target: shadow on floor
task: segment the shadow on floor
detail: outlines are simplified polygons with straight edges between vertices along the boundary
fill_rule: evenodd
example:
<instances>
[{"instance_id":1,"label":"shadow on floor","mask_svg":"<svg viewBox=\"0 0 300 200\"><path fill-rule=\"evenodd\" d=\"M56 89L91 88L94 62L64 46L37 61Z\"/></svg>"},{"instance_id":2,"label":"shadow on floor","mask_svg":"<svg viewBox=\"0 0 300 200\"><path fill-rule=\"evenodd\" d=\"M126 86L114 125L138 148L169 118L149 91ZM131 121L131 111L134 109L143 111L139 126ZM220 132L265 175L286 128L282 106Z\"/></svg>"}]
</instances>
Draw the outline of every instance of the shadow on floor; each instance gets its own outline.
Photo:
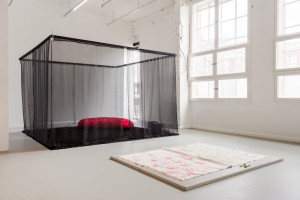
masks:
<instances>
[{"instance_id":1,"label":"shadow on floor","mask_svg":"<svg viewBox=\"0 0 300 200\"><path fill-rule=\"evenodd\" d=\"M29 137L23 133L21 132L15 132L9 134L9 150L5 152L1 152L0 154L20 153L28 152L41 151L48 151L48 149L43 146Z\"/></svg>"}]
</instances>

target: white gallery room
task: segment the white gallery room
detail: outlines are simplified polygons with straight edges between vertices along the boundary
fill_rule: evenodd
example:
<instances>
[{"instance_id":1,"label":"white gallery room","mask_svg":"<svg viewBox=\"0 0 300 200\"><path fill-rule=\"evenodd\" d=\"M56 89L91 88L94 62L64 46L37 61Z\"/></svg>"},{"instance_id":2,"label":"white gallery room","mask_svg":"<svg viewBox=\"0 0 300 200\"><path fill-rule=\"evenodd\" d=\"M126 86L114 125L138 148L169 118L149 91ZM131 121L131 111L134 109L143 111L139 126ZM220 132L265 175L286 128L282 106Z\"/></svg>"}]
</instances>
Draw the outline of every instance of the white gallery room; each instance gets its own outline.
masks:
<instances>
[{"instance_id":1,"label":"white gallery room","mask_svg":"<svg viewBox=\"0 0 300 200\"><path fill-rule=\"evenodd\" d=\"M0 0L0 200L168 200L300 200L300 0Z\"/></svg>"}]
</instances>

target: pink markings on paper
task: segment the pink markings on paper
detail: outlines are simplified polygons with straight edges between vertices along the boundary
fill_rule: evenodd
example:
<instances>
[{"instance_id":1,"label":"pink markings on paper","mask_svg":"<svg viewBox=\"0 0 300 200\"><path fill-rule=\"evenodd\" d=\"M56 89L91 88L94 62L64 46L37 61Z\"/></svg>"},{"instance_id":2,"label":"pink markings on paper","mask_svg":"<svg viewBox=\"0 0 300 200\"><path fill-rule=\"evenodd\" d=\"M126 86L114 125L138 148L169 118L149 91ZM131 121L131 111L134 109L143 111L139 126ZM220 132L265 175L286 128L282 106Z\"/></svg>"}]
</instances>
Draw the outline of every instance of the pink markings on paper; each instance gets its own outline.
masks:
<instances>
[{"instance_id":1,"label":"pink markings on paper","mask_svg":"<svg viewBox=\"0 0 300 200\"><path fill-rule=\"evenodd\" d=\"M167 167L167 169L171 169L174 170L176 168L172 167Z\"/></svg>"},{"instance_id":2,"label":"pink markings on paper","mask_svg":"<svg viewBox=\"0 0 300 200\"><path fill-rule=\"evenodd\" d=\"M187 176L191 176L195 175L195 174L191 172L187 172L186 174Z\"/></svg>"},{"instance_id":3,"label":"pink markings on paper","mask_svg":"<svg viewBox=\"0 0 300 200\"><path fill-rule=\"evenodd\" d=\"M158 167L160 166L156 163L154 163L153 167Z\"/></svg>"},{"instance_id":4,"label":"pink markings on paper","mask_svg":"<svg viewBox=\"0 0 300 200\"><path fill-rule=\"evenodd\" d=\"M172 174L176 174L175 173L174 171L166 171L166 173Z\"/></svg>"}]
</instances>

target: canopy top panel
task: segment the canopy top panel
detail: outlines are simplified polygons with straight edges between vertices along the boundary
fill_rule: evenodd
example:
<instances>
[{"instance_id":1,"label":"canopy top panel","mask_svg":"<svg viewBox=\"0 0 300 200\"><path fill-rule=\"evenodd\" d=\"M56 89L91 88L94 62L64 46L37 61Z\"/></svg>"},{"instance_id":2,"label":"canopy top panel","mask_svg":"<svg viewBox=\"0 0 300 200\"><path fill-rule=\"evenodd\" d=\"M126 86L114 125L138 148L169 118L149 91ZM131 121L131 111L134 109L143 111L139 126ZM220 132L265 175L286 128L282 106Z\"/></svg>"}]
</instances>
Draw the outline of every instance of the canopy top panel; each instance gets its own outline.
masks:
<instances>
[{"instance_id":1,"label":"canopy top panel","mask_svg":"<svg viewBox=\"0 0 300 200\"><path fill-rule=\"evenodd\" d=\"M114 68L123 67L135 64L146 62L153 61L157 59L164 59L170 57L175 57L177 54L170 53L137 48L106 43L85 40L55 35L50 35L44 40L39 44L27 53L20 58L20 61L35 62L44 62L57 64L76 65L100 67L110 67ZM130 52L131 57L127 56ZM41 53L43 54L41 57Z\"/></svg>"}]
</instances>

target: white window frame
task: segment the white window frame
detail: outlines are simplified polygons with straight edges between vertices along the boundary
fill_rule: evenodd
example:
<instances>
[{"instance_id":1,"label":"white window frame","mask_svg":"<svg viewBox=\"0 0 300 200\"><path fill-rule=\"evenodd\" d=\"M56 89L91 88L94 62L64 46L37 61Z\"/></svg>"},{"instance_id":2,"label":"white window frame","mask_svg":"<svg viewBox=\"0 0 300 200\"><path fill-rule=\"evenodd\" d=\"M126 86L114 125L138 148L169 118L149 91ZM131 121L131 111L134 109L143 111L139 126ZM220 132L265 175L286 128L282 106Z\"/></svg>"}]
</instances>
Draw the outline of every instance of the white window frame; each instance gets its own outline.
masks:
<instances>
[{"instance_id":1,"label":"white window frame","mask_svg":"<svg viewBox=\"0 0 300 200\"><path fill-rule=\"evenodd\" d=\"M251 84L250 69L251 64L250 61L251 38L252 22L251 18L252 14L251 8L252 6L252 0L248 0L248 11L247 38L247 42L241 44L223 47L219 47L219 0L215 0L215 49L199 52L193 52L192 42L193 36L193 29L192 24L193 26L193 8L195 5L190 5L190 28L189 26L190 34L189 57L188 77L189 79L189 97L190 101L224 101L228 100L233 101L248 101L252 100ZM245 47L245 72L241 73L223 74L217 76L217 53L225 51L240 49ZM247 98L219 98L218 90L218 86L219 80L240 79L243 78L247 78ZM209 76L193 77L190 76L191 64L191 59L196 56L206 55L208 54L213 54L213 75ZM192 98L192 90L191 83L198 81L214 81L214 85L215 89L214 98Z\"/></svg>"},{"instance_id":2,"label":"white window frame","mask_svg":"<svg viewBox=\"0 0 300 200\"><path fill-rule=\"evenodd\" d=\"M300 75L300 67L298 68L278 69L277 68L277 43L280 42L295 39L300 39L300 32L296 33L288 34L284 34L280 35L279 32L279 1L281 0L276 0L275 11L275 27L276 29L274 38L275 38L274 42L274 46L273 50L274 50L273 54L274 60L274 90L275 88L274 95L274 100L279 102L286 101L296 101L296 102L300 101L300 98L278 98L278 77L281 76L296 75Z\"/></svg>"}]
</instances>

